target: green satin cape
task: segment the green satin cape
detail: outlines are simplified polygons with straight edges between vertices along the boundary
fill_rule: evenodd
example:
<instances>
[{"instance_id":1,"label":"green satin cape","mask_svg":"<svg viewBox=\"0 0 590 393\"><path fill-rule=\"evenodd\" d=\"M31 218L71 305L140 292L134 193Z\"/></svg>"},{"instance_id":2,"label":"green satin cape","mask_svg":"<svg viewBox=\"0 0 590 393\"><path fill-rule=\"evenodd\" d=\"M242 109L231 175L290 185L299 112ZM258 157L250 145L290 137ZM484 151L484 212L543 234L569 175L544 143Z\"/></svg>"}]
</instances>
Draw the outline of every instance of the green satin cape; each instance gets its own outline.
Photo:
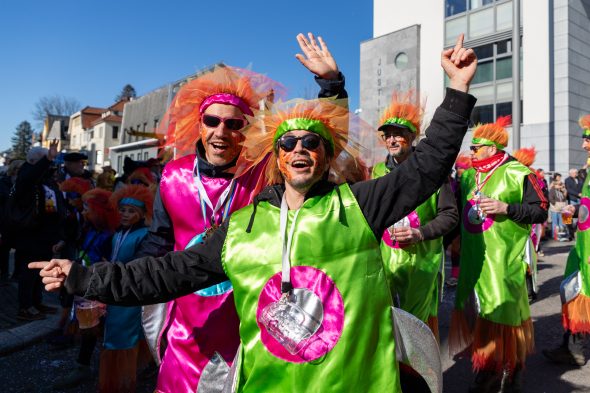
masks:
<instances>
[{"instance_id":1,"label":"green satin cape","mask_svg":"<svg viewBox=\"0 0 590 393\"><path fill-rule=\"evenodd\" d=\"M430 317L438 316L439 296L439 281L438 277L443 257L443 239L441 238L423 241L403 248L392 248L382 240L380 246L391 293L399 298L400 308L412 314L424 322ZM422 227L437 216L437 203L439 192L437 192L416 209ZM385 175L390 172L384 163L378 163L373 169L371 178L377 178Z\"/></svg>"},{"instance_id":2,"label":"green satin cape","mask_svg":"<svg viewBox=\"0 0 590 393\"><path fill-rule=\"evenodd\" d=\"M342 185L328 194L307 199L300 209L291 249L291 266L309 266L320 270L331 278L340 292L344 303L344 323L341 335L333 348L322 357L314 361L298 363L283 360L273 355L261 341L261 334L256 318L259 297L270 277L281 272L282 247L279 226L280 209L265 201L258 204L250 234L246 232L253 210L252 204L232 214L222 256L223 266L233 285L235 302L240 321L240 333L243 349L238 380L238 392L400 392L391 309L392 303L385 277L378 243L348 185ZM295 211L289 211L289 231Z\"/></svg>"},{"instance_id":3,"label":"green satin cape","mask_svg":"<svg viewBox=\"0 0 590 393\"><path fill-rule=\"evenodd\" d=\"M490 228L480 233L470 233L465 226L465 205L473 196L475 189L475 171L472 167L461 176L461 188L462 198L460 274L456 297L456 308L462 309L471 292L475 289L480 304L480 317L499 324L514 326L520 326L522 322L530 318L530 311L525 279L526 267L524 260L525 246L531 231L531 225L516 223L504 215L496 216ZM524 179L532 172L517 161L509 161L498 168L481 191L487 196L509 204L522 202ZM486 178L483 173L482 180Z\"/></svg>"},{"instance_id":4,"label":"green satin cape","mask_svg":"<svg viewBox=\"0 0 590 393\"><path fill-rule=\"evenodd\" d=\"M571 249L567 261L565 272L565 277L567 277L577 270L581 271L582 282L581 293L590 298L590 265L588 261L590 257L590 229L583 229L579 227L576 236L576 240L575 247ZM590 198L590 184L589 186L590 177L586 177L581 193L583 198ZM580 211L587 208L583 203L580 207Z\"/></svg>"}]
</instances>

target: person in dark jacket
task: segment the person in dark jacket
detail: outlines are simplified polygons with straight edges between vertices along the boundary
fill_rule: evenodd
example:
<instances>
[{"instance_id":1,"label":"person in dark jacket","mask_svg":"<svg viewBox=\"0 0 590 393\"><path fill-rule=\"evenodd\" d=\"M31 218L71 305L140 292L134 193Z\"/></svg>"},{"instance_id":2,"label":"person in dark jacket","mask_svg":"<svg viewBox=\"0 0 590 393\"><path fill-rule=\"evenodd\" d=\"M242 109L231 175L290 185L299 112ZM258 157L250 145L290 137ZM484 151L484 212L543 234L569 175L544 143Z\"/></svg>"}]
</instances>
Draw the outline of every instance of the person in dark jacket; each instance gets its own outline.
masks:
<instances>
[{"instance_id":1,"label":"person in dark jacket","mask_svg":"<svg viewBox=\"0 0 590 393\"><path fill-rule=\"evenodd\" d=\"M568 201L570 205L575 205L579 204L579 202L581 195L581 187L583 183L579 180L578 175L578 170L572 167L569 171L569 176L565 180L565 186L567 191L568 197Z\"/></svg>"},{"instance_id":2,"label":"person in dark jacket","mask_svg":"<svg viewBox=\"0 0 590 393\"><path fill-rule=\"evenodd\" d=\"M25 160L14 160L11 161L5 174L0 177L0 281L9 278L9 261L10 251L13 245L13 241L10 229L6 225L6 205L20 167L24 164ZM13 272L13 278L16 278L17 275Z\"/></svg>"},{"instance_id":3,"label":"person in dark jacket","mask_svg":"<svg viewBox=\"0 0 590 393\"><path fill-rule=\"evenodd\" d=\"M247 284L247 276L236 277L232 266L226 271L221 252L226 244L225 252L239 252L226 242L240 232L238 242L248 249L249 239L262 231L270 230L266 244L272 255L279 253L281 236L277 227L279 207L291 217L295 211L304 211L304 219L313 220L305 211L328 202L341 209L327 210L330 218L325 227L351 239L358 233L361 237L350 243L333 242L339 237L327 239L322 228L324 221L315 221L316 229L304 243L307 251L314 238L321 243L342 246L338 255L349 259L367 249L354 246L361 243L370 248L373 259L361 264L332 264L325 266L338 275L345 269L356 269L350 279L359 281L361 293L377 297L382 308L378 313L367 313L367 319L383 321L384 331L371 323L362 333L371 336L383 334L384 341L370 341L379 345L378 351L392 361L382 365L390 372L379 373L371 372L380 381L369 380L371 392L380 386L399 393L399 382L395 378L396 365L392 339L389 289L384 282L377 241L385 229L407 214L439 188L447 178L461 144L475 100L466 93L476 68L476 59L473 51L462 48L462 37L455 48L442 52L442 64L451 81L446 98L435 114L430 127L412 155L398 169L379 179L347 185L338 186L325 180L335 150L336 140L330 136L334 125L320 125L314 121L288 122L288 128L278 128L272 132L279 140L271 145L278 157L276 163L286 182L268 187L261 193L252 206L239 211L238 219L249 225L232 227L235 216L227 220L201 245L196 245L184 251L171 253L162 258L147 257L127 264L96 264L88 270L63 259L29 264L31 268L41 268L47 290L56 289L65 285L70 292L77 293L109 303L128 304L147 304L164 301L231 279L235 288L249 287L234 298L238 309L242 311L241 294L253 299L258 297L258 283L254 289ZM331 363L341 365L352 360L367 373L371 367L364 359L374 360L374 352L366 351L357 357L340 356L343 346L331 349L340 355L321 362L303 365L312 378L294 380L297 370L303 370L295 363L281 363L284 371L276 378L287 379L298 385L313 382L320 385L328 383L327 378L342 377L348 382L355 373L315 374ZM275 271L278 263L269 261L265 247L250 249L247 253L258 256L250 261L266 271ZM365 325L353 311L348 318L352 321L343 334L348 335ZM248 313L241 322L253 327L255 315ZM306 236L307 231L300 228L292 236L293 240ZM240 377L240 390L249 379L247 370ZM282 286L278 281L279 291L294 289L288 285ZM266 356L264 360L276 368L276 361ZM347 280L340 278L338 286L348 287ZM268 214L276 215L276 222L268 223ZM358 223L361 218L359 227L347 225L348 219ZM244 359L248 359L251 348L246 344ZM264 389L264 381L253 381L258 387ZM299 268L301 256L292 259ZM275 385L266 385L266 389L277 389ZM349 292L343 292L344 298L350 298ZM369 301L367 305L373 308L377 305ZM262 345L259 341L253 344L258 348ZM368 282L379 282L377 287Z\"/></svg>"},{"instance_id":4,"label":"person in dark jacket","mask_svg":"<svg viewBox=\"0 0 590 393\"><path fill-rule=\"evenodd\" d=\"M50 144L50 149L35 147L28 152L26 161L21 168L16 179L14 196L17 201L28 204L35 204L37 212L32 228L19 228L14 231L14 247L16 251L16 267L19 271L18 294L19 310L16 318L23 320L35 320L45 318L45 313L55 313L58 309L42 304L41 283L35 275L30 275L27 263L43 258L58 256L60 251L64 246L63 222L65 215L65 202L54 178L55 170L52 166L52 162L57 155L57 140Z\"/></svg>"}]
</instances>

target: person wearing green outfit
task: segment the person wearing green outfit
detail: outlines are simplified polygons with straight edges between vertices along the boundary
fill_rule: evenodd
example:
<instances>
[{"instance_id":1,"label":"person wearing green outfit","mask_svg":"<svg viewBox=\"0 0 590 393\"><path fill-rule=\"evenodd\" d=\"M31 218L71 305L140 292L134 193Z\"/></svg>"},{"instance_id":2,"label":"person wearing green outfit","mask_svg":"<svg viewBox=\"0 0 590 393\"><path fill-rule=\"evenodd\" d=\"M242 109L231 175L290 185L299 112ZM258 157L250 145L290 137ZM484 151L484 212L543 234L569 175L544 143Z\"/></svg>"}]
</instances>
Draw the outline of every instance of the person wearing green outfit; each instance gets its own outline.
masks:
<instances>
[{"instance_id":1,"label":"person wearing green outfit","mask_svg":"<svg viewBox=\"0 0 590 393\"><path fill-rule=\"evenodd\" d=\"M249 158L262 159L266 152L273 155L267 170L270 185L257 196L253 204L235 212L202 244L158 258L145 257L128 264L97 264L89 269L75 265L67 260L31 263L29 268L40 268L47 290L65 287L68 291L105 302L126 305L162 302L230 279L234 288L234 300L240 319L241 347L234 362L237 371L230 380L235 390L242 392L282 391L286 392L337 391L400 392L391 309L392 303L378 244L383 231L422 203L444 183L458 153L476 99L466 93L478 64L473 50L462 48L462 35L454 48L443 51L441 62L450 80L450 87L429 128L413 154L395 171L378 179L347 185L330 183L327 179L330 170L343 171L338 166L340 153L354 156L358 141L353 140L360 122L349 122L353 115L340 105L326 100L298 101L282 105L276 104L264 118L264 125L257 121L247 130L246 143L258 148L258 154ZM247 151L255 155L253 146L248 146Z\"/></svg>"},{"instance_id":2,"label":"person wearing green outfit","mask_svg":"<svg viewBox=\"0 0 590 393\"><path fill-rule=\"evenodd\" d=\"M389 287L396 305L415 316L428 325L435 337L439 340L438 323L438 310L440 294L440 274L444 259L443 240L442 236L452 231L458 222L457 204L450 184L447 180L441 188L408 215L384 231L380 246ZM381 117L379 130L388 152L385 161L377 163L372 170L372 178L379 178L398 168L413 152L413 143L420 135L423 111L412 91L404 94L394 93L392 100ZM402 390L416 392L429 390L412 371L400 365Z\"/></svg>"},{"instance_id":3,"label":"person wearing green outfit","mask_svg":"<svg viewBox=\"0 0 590 393\"><path fill-rule=\"evenodd\" d=\"M531 232L531 224L544 222L547 217L547 198L532 171L505 152L508 141L508 134L505 128L511 121L510 117L504 117L491 124L479 124L474 128L471 149L473 167L465 172L461 178L462 207L461 262L459 279L450 331L449 346L452 352L457 353L471 345L473 369L477 373L469 392L496 392L503 381L503 392L521 392L521 373L527 355L532 353L534 345L533 328L525 279L526 275L525 248ZM478 314L473 325L468 324L466 315L473 314L473 307Z\"/></svg>"},{"instance_id":4,"label":"person wearing green outfit","mask_svg":"<svg viewBox=\"0 0 590 393\"><path fill-rule=\"evenodd\" d=\"M583 350L583 342L590 332L590 213L590 192L589 177L586 177L581 190L581 199L579 205L564 208L578 218L576 242L568 257L563 281L560 288L562 304L562 324L565 330L562 343L559 347L548 350L543 350L543 354L549 359L555 362L579 366L585 365L586 359ZM585 115L578 121L583 130L582 139L583 137L582 148L590 155L590 115Z\"/></svg>"}]
</instances>

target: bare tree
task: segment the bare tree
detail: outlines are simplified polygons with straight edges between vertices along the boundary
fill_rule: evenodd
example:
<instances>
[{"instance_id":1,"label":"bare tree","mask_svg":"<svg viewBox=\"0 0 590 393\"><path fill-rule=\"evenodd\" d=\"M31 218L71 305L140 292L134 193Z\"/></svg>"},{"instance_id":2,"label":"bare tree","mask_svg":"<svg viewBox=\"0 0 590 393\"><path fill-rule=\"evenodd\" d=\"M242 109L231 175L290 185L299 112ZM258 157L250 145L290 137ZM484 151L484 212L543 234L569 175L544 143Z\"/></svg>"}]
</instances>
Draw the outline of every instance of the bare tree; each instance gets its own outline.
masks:
<instances>
[{"instance_id":1,"label":"bare tree","mask_svg":"<svg viewBox=\"0 0 590 393\"><path fill-rule=\"evenodd\" d=\"M54 115L69 116L81 109L81 104L77 99L58 95L54 95L42 97L35 103L34 109L32 112L33 119L40 125L42 125L47 115Z\"/></svg>"}]
</instances>

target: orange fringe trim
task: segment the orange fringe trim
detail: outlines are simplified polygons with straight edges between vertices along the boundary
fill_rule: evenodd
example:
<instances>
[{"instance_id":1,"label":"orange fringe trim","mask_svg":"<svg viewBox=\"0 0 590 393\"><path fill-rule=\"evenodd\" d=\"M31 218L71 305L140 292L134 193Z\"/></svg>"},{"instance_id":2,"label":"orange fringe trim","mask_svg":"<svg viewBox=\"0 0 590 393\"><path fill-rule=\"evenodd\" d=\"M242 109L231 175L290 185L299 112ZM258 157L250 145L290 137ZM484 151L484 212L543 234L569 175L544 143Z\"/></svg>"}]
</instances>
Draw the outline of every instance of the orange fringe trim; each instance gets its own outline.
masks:
<instances>
[{"instance_id":1,"label":"orange fringe trim","mask_svg":"<svg viewBox=\"0 0 590 393\"><path fill-rule=\"evenodd\" d=\"M516 366L524 367L526 357L534 351L534 332L532 320L530 318L522 323L520 326L511 326L498 324L478 317L476 323L472 348L473 352L472 357L473 369L476 371L484 369L500 371L504 369L513 370Z\"/></svg>"},{"instance_id":2,"label":"orange fringe trim","mask_svg":"<svg viewBox=\"0 0 590 393\"><path fill-rule=\"evenodd\" d=\"M562 322L563 326L566 330L570 330L573 334L579 333L590 334L590 297L580 294L575 299L562 306Z\"/></svg>"},{"instance_id":3,"label":"orange fringe trim","mask_svg":"<svg viewBox=\"0 0 590 393\"><path fill-rule=\"evenodd\" d=\"M462 310L454 310L451 319L451 326L449 336L449 352L453 355L470 348L472 355L472 362L474 371L486 370L500 371L504 369L512 370L517 366L524 367L526 357L534 351L534 333L533 324L530 318L518 326L511 326L496 323L477 317L474 329L470 329L468 322Z\"/></svg>"},{"instance_id":4,"label":"orange fringe trim","mask_svg":"<svg viewBox=\"0 0 590 393\"><path fill-rule=\"evenodd\" d=\"M452 312L448 342L450 356L453 356L462 352L470 347L473 341L473 334L472 329L469 325L463 310L454 309Z\"/></svg>"},{"instance_id":5,"label":"orange fringe trim","mask_svg":"<svg viewBox=\"0 0 590 393\"><path fill-rule=\"evenodd\" d=\"M433 333L438 343L440 344L439 325L437 316L430 316L427 321L427 324L430 329Z\"/></svg>"}]
</instances>

